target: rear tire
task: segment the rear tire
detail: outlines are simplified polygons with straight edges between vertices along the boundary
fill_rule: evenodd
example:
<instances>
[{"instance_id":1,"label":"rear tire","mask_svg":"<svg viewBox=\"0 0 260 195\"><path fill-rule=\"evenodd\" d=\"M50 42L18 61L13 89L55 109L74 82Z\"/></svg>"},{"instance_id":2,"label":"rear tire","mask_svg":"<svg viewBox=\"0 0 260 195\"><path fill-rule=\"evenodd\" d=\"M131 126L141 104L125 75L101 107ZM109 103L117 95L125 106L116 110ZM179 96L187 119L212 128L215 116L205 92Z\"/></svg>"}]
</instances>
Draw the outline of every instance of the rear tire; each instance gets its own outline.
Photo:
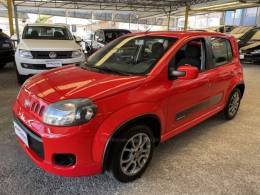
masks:
<instances>
[{"instance_id":1,"label":"rear tire","mask_svg":"<svg viewBox=\"0 0 260 195\"><path fill-rule=\"evenodd\" d=\"M111 170L114 177L118 180L122 182L129 182L141 177L148 165L152 157L154 146L154 137L149 127L145 125L135 125L124 131L117 137L113 145L111 154L113 154L111 166Z\"/></svg>"},{"instance_id":2,"label":"rear tire","mask_svg":"<svg viewBox=\"0 0 260 195\"><path fill-rule=\"evenodd\" d=\"M224 110L224 115L227 120L229 120L233 119L236 115L239 109L240 103L242 96L240 89L236 88L235 88L230 95L229 99L226 106Z\"/></svg>"}]
</instances>

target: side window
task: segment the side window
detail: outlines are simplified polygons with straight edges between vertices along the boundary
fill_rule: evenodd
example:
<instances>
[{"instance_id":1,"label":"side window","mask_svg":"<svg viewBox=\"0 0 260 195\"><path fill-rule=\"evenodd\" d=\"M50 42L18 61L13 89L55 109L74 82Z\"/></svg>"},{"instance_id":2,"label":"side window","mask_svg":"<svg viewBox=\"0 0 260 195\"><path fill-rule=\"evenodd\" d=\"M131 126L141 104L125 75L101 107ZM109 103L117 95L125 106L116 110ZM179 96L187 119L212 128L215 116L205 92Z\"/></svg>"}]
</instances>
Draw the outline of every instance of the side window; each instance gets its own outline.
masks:
<instances>
[{"instance_id":1,"label":"side window","mask_svg":"<svg viewBox=\"0 0 260 195\"><path fill-rule=\"evenodd\" d=\"M104 31L100 31L99 34L99 42L104 43L105 43L106 40L105 37Z\"/></svg>"},{"instance_id":2,"label":"side window","mask_svg":"<svg viewBox=\"0 0 260 195\"><path fill-rule=\"evenodd\" d=\"M230 43L227 39L219 37L212 37L211 40L212 52L213 56L213 64L215 67L226 64L231 61L232 61L233 57L232 48Z\"/></svg>"},{"instance_id":3,"label":"side window","mask_svg":"<svg viewBox=\"0 0 260 195\"><path fill-rule=\"evenodd\" d=\"M99 31L96 31L94 35L94 40L97 41L99 37L99 33L100 35Z\"/></svg>"},{"instance_id":4,"label":"side window","mask_svg":"<svg viewBox=\"0 0 260 195\"><path fill-rule=\"evenodd\" d=\"M179 50L171 60L169 64L169 68L173 68L176 69L180 66L185 65L189 65L197 67L200 71L201 71L205 70L206 54L205 43L204 39L200 38L199 39L195 39L190 41L181 47Z\"/></svg>"}]
</instances>

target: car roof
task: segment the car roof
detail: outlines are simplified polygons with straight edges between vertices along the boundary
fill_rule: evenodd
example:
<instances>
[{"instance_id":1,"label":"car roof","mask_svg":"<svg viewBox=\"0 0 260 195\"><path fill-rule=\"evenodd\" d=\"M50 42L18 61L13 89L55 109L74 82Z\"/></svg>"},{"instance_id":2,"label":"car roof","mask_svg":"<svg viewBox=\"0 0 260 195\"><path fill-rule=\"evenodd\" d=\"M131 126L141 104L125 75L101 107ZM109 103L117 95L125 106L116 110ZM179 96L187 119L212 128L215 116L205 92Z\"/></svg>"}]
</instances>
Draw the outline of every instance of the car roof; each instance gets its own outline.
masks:
<instances>
[{"instance_id":1,"label":"car roof","mask_svg":"<svg viewBox=\"0 0 260 195\"><path fill-rule=\"evenodd\" d=\"M54 27L67 27L67 25L65 24L44 24L38 23L40 24L27 24L27 26L41 26Z\"/></svg>"},{"instance_id":2,"label":"car roof","mask_svg":"<svg viewBox=\"0 0 260 195\"><path fill-rule=\"evenodd\" d=\"M181 38L187 37L200 36L220 36L228 38L232 37L232 35L226 34L215 32L211 32L193 31L150 31L148 32L142 32L132 33L129 35L141 36L146 35L153 36L151 35L158 36L167 36Z\"/></svg>"}]
</instances>

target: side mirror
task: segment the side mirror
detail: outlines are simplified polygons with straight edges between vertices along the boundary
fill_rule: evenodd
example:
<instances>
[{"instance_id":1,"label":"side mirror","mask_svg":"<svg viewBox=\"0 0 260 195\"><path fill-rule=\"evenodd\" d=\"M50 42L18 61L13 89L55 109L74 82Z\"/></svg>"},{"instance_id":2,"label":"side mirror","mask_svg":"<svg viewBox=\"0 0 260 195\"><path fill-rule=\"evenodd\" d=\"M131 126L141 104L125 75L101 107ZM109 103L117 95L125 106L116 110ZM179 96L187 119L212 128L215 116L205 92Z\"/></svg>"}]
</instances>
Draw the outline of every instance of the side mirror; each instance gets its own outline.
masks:
<instances>
[{"instance_id":1,"label":"side mirror","mask_svg":"<svg viewBox=\"0 0 260 195\"><path fill-rule=\"evenodd\" d=\"M182 65L184 66L180 66L176 69L178 70L174 70L170 69L169 72L169 77L172 78L177 78L183 80L189 80L197 78L199 73L199 69L196 67L188 65Z\"/></svg>"},{"instance_id":2,"label":"side mirror","mask_svg":"<svg viewBox=\"0 0 260 195\"><path fill-rule=\"evenodd\" d=\"M76 43L80 43L82 40L79 36L75 36L75 39Z\"/></svg>"}]
</instances>

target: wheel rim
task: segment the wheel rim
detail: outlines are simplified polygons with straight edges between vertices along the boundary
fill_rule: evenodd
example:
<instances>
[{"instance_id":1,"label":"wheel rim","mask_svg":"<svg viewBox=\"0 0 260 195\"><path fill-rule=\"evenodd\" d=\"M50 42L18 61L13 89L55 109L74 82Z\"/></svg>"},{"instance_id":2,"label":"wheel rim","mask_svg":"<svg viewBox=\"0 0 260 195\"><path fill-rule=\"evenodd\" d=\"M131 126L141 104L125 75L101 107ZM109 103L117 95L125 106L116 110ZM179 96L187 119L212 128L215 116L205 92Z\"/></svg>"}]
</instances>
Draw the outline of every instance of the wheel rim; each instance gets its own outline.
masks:
<instances>
[{"instance_id":1,"label":"wheel rim","mask_svg":"<svg viewBox=\"0 0 260 195\"><path fill-rule=\"evenodd\" d=\"M147 134L143 133L138 133L129 139L125 145L122 151L120 161L120 167L123 173L129 176L135 175L136 174L140 172L147 162L149 158L151 151L151 142L150 138Z\"/></svg>"},{"instance_id":2,"label":"wheel rim","mask_svg":"<svg viewBox=\"0 0 260 195\"><path fill-rule=\"evenodd\" d=\"M239 107L240 100L240 96L238 92L235 92L232 96L230 102L228 112L229 110L229 115L232 116L234 116L236 113Z\"/></svg>"}]
</instances>

